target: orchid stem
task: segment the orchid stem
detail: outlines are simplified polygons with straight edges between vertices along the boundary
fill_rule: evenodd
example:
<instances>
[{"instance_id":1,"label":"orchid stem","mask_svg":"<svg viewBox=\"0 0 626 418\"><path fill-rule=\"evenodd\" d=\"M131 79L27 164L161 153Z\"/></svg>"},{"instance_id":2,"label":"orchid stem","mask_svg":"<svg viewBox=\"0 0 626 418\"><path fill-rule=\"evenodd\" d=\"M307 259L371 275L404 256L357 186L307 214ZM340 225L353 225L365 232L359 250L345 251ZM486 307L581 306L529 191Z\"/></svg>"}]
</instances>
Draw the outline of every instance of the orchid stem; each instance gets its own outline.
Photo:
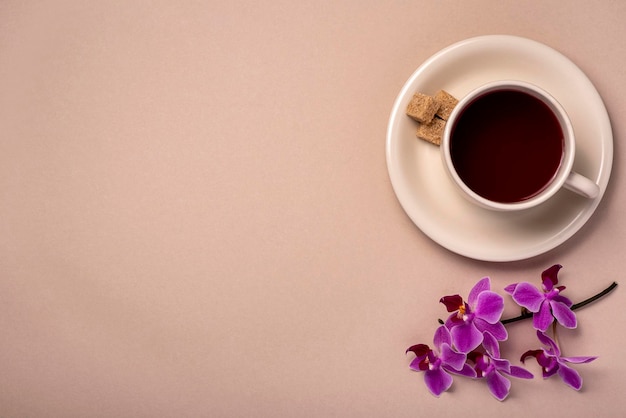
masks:
<instances>
[{"instance_id":1,"label":"orchid stem","mask_svg":"<svg viewBox=\"0 0 626 418\"><path fill-rule=\"evenodd\" d=\"M560 346L558 339L557 328L557 323L556 321L552 323L553 335L553 339L557 347L561 347Z\"/></svg>"},{"instance_id":2,"label":"orchid stem","mask_svg":"<svg viewBox=\"0 0 626 418\"><path fill-rule=\"evenodd\" d=\"M612 291L617 287L617 283L613 282L612 284L605 289L599 293L591 297L571 306L571 310L573 311L583 307L599 299L608 294ZM502 324L506 324L516 322L521 320L528 319L533 317L533 312L525 312L520 315L516 317L507 319L500 320Z\"/></svg>"}]
</instances>

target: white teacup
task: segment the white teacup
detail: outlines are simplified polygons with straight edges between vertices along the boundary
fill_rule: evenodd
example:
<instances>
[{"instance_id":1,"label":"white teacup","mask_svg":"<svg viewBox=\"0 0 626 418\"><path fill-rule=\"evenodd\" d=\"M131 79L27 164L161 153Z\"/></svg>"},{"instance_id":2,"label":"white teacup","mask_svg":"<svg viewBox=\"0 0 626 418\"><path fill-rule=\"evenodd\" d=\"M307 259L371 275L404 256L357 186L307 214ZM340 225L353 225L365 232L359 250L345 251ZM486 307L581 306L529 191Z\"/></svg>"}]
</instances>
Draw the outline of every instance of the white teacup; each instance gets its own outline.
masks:
<instances>
[{"instance_id":1,"label":"white teacup","mask_svg":"<svg viewBox=\"0 0 626 418\"><path fill-rule=\"evenodd\" d=\"M441 144L442 159L447 172L462 194L475 203L489 209L507 211L527 209L543 203L563 187L591 199L598 197L600 187L591 180L572 171L575 154L575 138L571 122L565 110L549 93L530 83L512 80L505 80L488 83L474 90L460 100L447 121Z\"/></svg>"}]
</instances>

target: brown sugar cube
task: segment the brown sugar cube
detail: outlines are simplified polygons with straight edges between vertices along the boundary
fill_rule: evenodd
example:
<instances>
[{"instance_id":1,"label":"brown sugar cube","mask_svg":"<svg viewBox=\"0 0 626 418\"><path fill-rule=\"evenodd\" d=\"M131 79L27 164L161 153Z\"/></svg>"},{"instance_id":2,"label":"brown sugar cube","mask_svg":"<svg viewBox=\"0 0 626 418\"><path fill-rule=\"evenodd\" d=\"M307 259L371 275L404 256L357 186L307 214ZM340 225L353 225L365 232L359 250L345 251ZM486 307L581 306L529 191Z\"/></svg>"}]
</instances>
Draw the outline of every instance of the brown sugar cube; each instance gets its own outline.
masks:
<instances>
[{"instance_id":1,"label":"brown sugar cube","mask_svg":"<svg viewBox=\"0 0 626 418\"><path fill-rule=\"evenodd\" d=\"M418 92L414 94L413 98L407 107L406 115L421 123L429 123L432 121L435 114L439 108L440 103L432 97Z\"/></svg>"},{"instance_id":2,"label":"brown sugar cube","mask_svg":"<svg viewBox=\"0 0 626 418\"><path fill-rule=\"evenodd\" d=\"M440 90L435 94L434 98L440 103L440 107L436 113L437 116L444 120L448 120L449 117L452 111L458 102L458 100L444 90Z\"/></svg>"},{"instance_id":3,"label":"brown sugar cube","mask_svg":"<svg viewBox=\"0 0 626 418\"><path fill-rule=\"evenodd\" d=\"M417 137L424 140L436 145L440 145L443 133L445 127L446 121L437 117L435 117L430 124L419 124L416 133Z\"/></svg>"}]
</instances>

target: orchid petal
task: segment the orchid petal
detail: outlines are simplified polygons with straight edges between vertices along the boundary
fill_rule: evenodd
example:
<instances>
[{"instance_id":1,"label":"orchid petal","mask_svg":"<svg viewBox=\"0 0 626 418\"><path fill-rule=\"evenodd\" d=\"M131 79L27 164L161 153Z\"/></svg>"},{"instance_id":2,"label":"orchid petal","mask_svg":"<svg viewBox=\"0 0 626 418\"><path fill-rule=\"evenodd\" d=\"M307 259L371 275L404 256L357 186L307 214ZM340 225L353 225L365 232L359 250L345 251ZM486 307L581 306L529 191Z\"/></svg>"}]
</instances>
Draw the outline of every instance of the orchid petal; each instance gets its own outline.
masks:
<instances>
[{"instance_id":1,"label":"orchid petal","mask_svg":"<svg viewBox=\"0 0 626 418\"><path fill-rule=\"evenodd\" d=\"M478 281L470 291L469 295L467 300L470 306L476 306L478 296L482 293L486 291L490 291L490 280L488 277L484 277L484 278Z\"/></svg>"},{"instance_id":2,"label":"orchid petal","mask_svg":"<svg viewBox=\"0 0 626 418\"><path fill-rule=\"evenodd\" d=\"M567 306L560 302L553 301L549 302L552 309L552 313L559 323L566 328L573 329L577 327L577 321L575 313Z\"/></svg>"},{"instance_id":3,"label":"orchid petal","mask_svg":"<svg viewBox=\"0 0 626 418\"><path fill-rule=\"evenodd\" d=\"M478 295L474 307L474 311L477 316L491 324L493 324L499 321L504 309L504 300L499 294L489 291L484 291Z\"/></svg>"},{"instance_id":4,"label":"orchid petal","mask_svg":"<svg viewBox=\"0 0 626 418\"><path fill-rule=\"evenodd\" d=\"M561 295L562 294L557 294L551 299L554 301L559 302L564 304L568 307L570 307L574 304L573 303L570 299L566 297Z\"/></svg>"},{"instance_id":5,"label":"orchid petal","mask_svg":"<svg viewBox=\"0 0 626 418\"><path fill-rule=\"evenodd\" d=\"M508 337L508 333L505 327L501 322L497 322L494 324L490 324L483 320L478 318L473 321L478 330L484 333L489 333L493 336L499 341L505 341Z\"/></svg>"},{"instance_id":6,"label":"orchid petal","mask_svg":"<svg viewBox=\"0 0 626 418\"><path fill-rule=\"evenodd\" d=\"M500 371L507 373L507 374L510 373L510 367L511 369L510 363L509 361L505 359L491 358L490 360L497 370Z\"/></svg>"},{"instance_id":7,"label":"orchid petal","mask_svg":"<svg viewBox=\"0 0 626 418\"><path fill-rule=\"evenodd\" d=\"M462 369L458 370L455 370L444 365L443 368L448 371L452 373L453 373L467 377L474 378L476 378L476 372L474 368L469 365L469 364L465 363L462 368Z\"/></svg>"},{"instance_id":8,"label":"orchid petal","mask_svg":"<svg viewBox=\"0 0 626 418\"><path fill-rule=\"evenodd\" d=\"M549 303L543 303L540 308L538 312L533 315L533 327L537 330L545 332L552 323L554 319L551 311Z\"/></svg>"},{"instance_id":9,"label":"orchid petal","mask_svg":"<svg viewBox=\"0 0 626 418\"><path fill-rule=\"evenodd\" d=\"M410 347L406 350L406 354L410 351L412 352L418 357L424 358L428 353L431 349L427 346L429 345L421 344L417 344Z\"/></svg>"},{"instance_id":10,"label":"orchid petal","mask_svg":"<svg viewBox=\"0 0 626 418\"><path fill-rule=\"evenodd\" d=\"M483 334L484 339L483 340L483 346L489 355L494 358L500 358L500 350L498 342L492 334L487 332Z\"/></svg>"},{"instance_id":11,"label":"orchid petal","mask_svg":"<svg viewBox=\"0 0 626 418\"><path fill-rule=\"evenodd\" d=\"M517 366L510 366L510 370L509 375L517 378L530 379L534 377L532 373L525 369L521 367Z\"/></svg>"},{"instance_id":12,"label":"orchid petal","mask_svg":"<svg viewBox=\"0 0 626 418\"><path fill-rule=\"evenodd\" d=\"M410 347L406 350L406 354L410 351L414 353L416 356L411 362L409 366L412 370L418 371L422 371L428 369L428 364L425 360L431 351L428 345L422 344L418 344Z\"/></svg>"},{"instance_id":13,"label":"orchid petal","mask_svg":"<svg viewBox=\"0 0 626 418\"><path fill-rule=\"evenodd\" d=\"M452 328L451 332L453 343L459 352L466 353L470 352L481 344L483 340L483 334L471 323L463 323Z\"/></svg>"},{"instance_id":14,"label":"orchid petal","mask_svg":"<svg viewBox=\"0 0 626 418\"><path fill-rule=\"evenodd\" d=\"M516 288L519 283L514 283L509 285L504 288L504 291L509 294L513 294Z\"/></svg>"},{"instance_id":15,"label":"orchid petal","mask_svg":"<svg viewBox=\"0 0 626 418\"><path fill-rule=\"evenodd\" d=\"M445 305L448 312L455 312L459 310L459 307L463 305L463 300L461 296L457 294L458 295L446 296L445 296L440 299L440 303L444 304Z\"/></svg>"},{"instance_id":16,"label":"orchid petal","mask_svg":"<svg viewBox=\"0 0 626 418\"><path fill-rule=\"evenodd\" d=\"M449 331L446 327L442 325L442 326L438 327L434 334L433 341L435 347L440 350L443 344L452 345L452 339Z\"/></svg>"},{"instance_id":17,"label":"orchid petal","mask_svg":"<svg viewBox=\"0 0 626 418\"><path fill-rule=\"evenodd\" d=\"M441 353L440 358L443 364L448 365L455 370L461 370L466 361L466 355L455 351L449 345L444 343L441 348Z\"/></svg>"},{"instance_id":18,"label":"orchid petal","mask_svg":"<svg viewBox=\"0 0 626 418\"><path fill-rule=\"evenodd\" d=\"M409 365L409 368L415 371L422 371L427 370L428 366L428 363L423 361L425 359L417 357L413 359Z\"/></svg>"},{"instance_id":19,"label":"orchid petal","mask_svg":"<svg viewBox=\"0 0 626 418\"><path fill-rule=\"evenodd\" d=\"M504 400L508 396L511 386L511 382L506 378L501 375L497 372L493 372L486 375L488 387L493 396L500 401Z\"/></svg>"},{"instance_id":20,"label":"orchid petal","mask_svg":"<svg viewBox=\"0 0 626 418\"><path fill-rule=\"evenodd\" d=\"M542 303L545 299L545 295L541 291L531 284L526 282L522 282L517 285L513 294L512 295L513 300L519 305L527 309L532 312L536 312L539 310Z\"/></svg>"},{"instance_id":21,"label":"orchid petal","mask_svg":"<svg viewBox=\"0 0 626 418\"><path fill-rule=\"evenodd\" d=\"M541 343L545 345L550 347L550 348L549 352L553 354L554 355L560 355L560 351L555 341L543 332L537 331L537 337Z\"/></svg>"},{"instance_id":22,"label":"orchid petal","mask_svg":"<svg viewBox=\"0 0 626 418\"><path fill-rule=\"evenodd\" d=\"M459 317L457 313L453 313L446 319L445 323L445 327L449 330L450 330L454 327L460 325L464 323L463 319Z\"/></svg>"},{"instance_id":23,"label":"orchid petal","mask_svg":"<svg viewBox=\"0 0 626 418\"><path fill-rule=\"evenodd\" d=\"M561 362L558 370L558 374L562 379L564 383L576 390L580 390L582 386L582 378L577 371L569 367L562 363Z\"/></svg>"},{"instance_id":24,"label":"orchid petal","mask_svg":"<svg viewBox=\"0 0 626 418\"><path fill-rule=\"evenodd\" d=\"M424 375L424 380L426 385L429 390L434 396L438 397L444 392L449 389L453 382L453 378L447 373L443 370L439 368L431 370L427 370Z\"/></svg>"},{"instance_id":25,"label":"orchid petal","mask_svg":"<svg viewBox=\"0 0 626 418\"><path fill-rule=\"evenodd\" d=\"M560 360L576 364L588 363L593 361L599 357L596 356L577 356L573 357L560 357Z\"/></svg>"},{"instance_id":26,"label":"orchid petal","mask_svg":"<svg viewBox=\"0 0 626 418\"><path fill-rule=\"evenodd\" d=\"M526 358L529 357L535 357L539 363L539 357L542 353L543 355L543 350L539 349L535 350L529 350L522 354L521 358L520 356L520 362L525 363Z\"/></svg>"},{"instance_id":27,"label":"orchid petal","mask_svg":"<svg viewBox=\"0 0 626 418\"><path fill-rule=\"evenodd\" d=\"M550 291L558 282L558 273L562 266L563 265L556 264L542 272L541 276L542 278L542 282L543 286L546 291Z\"/></svg>"}]
</instances>

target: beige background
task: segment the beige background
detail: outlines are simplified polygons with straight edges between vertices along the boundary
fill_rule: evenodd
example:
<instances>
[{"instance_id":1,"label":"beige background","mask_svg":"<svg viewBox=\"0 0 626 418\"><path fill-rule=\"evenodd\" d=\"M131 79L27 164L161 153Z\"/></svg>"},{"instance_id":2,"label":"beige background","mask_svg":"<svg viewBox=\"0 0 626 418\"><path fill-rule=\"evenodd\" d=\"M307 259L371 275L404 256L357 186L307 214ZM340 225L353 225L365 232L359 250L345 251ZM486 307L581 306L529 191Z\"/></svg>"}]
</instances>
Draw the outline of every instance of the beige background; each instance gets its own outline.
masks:
<instances>
[{"instance_id":1,"label":"beige background","mask_svg":"<svg viewBox=\"0 0 626 418\"><path fill-rule=\"evenodd\" d=\"M217 416L302 417L528 416L559 411L557 416L615 416L625 408L624 293L620 289L601 302L579 312L580 329L562 336L565 355L599 355L597 362L577 367L586 381L580 394L556 380L513 381L512 395L503 404L492 399L483 383L457 379L452 391L437 399L428 393L419 374L409 371L405 347L420 342L430 343L437 319L445 314L437 299L448 293L466 294L477 279L488 274L498 290L515 280L537 281L541 270L557 262L565 266L560 277L571 299L580 300L623 278L626 198L623 172L626 101L625 71L626 3L618 1L173 1L0 1L0 417L150 417ZM611 183L597 212L579 233L554 251L526 261L500 264L469 260L445 250L423 235L402 210L390 184L385 158L386 125L395 96L411 73L429 56L448 45L471 36L503 33L532 38L563 52L586 72L604 99L614 128L615 154ZM512 326L504 353L514 358L536 345L529 323ZM535 361L528 362L529 371L539 374ZM516 313L507 298L507 316Z\"/></svg>"}]
</instances>

